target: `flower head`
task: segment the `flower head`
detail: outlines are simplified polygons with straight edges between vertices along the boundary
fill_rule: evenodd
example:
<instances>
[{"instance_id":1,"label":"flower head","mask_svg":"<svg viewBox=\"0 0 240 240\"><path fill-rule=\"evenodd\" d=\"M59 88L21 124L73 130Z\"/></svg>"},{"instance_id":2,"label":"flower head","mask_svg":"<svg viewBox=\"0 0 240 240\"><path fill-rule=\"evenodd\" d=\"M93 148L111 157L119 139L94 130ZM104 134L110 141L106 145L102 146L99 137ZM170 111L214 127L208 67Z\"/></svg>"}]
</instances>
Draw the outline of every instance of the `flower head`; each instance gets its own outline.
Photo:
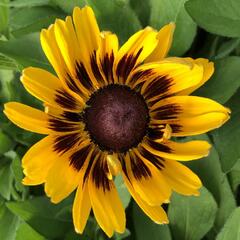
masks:
<instances>
[{"instance_id":1,"label":"flower head","mask_svg":"<svg viewBox=\"0 0 240 240\"><path fill-rule=\"evenodd\" d=\"M73 218L76 231L82 233L86 224L91 208L101 227L109 237L115 232L125 232L125 212L114 184L114 176L121 174L131 195L146 214L156 223L168 223L168 218L161 205L169 201L172 191L187 195L198 195L201 182L193 172L177 161L195 160L207 155L211 146L206 141L175 142L171 138L201 134L220 126L229 119L229 110L216 102L209 99L189 95L210 78L214 71L212 63L205 59L175 58L165 58L171 45L175 25L171 23L165 26L158 32L148 27L134 34L120 49L117 36L110 32L100 32L91 7L74 8L73 16L62 20L58 20L46 30L42 30L41 35L42 48L58 76L56 76L42 69L31 67L24 69L21 80L26 90L44 103L45 112L33 108L20 103L12 102L5 104L5 113L12 122L24 129L34 132L47 135L27 152L22 161L25 177L23 181L26 185L45 184L45 191L53 203L59 203L77 188L73 209Z\"/></svg>"}]
</instances>

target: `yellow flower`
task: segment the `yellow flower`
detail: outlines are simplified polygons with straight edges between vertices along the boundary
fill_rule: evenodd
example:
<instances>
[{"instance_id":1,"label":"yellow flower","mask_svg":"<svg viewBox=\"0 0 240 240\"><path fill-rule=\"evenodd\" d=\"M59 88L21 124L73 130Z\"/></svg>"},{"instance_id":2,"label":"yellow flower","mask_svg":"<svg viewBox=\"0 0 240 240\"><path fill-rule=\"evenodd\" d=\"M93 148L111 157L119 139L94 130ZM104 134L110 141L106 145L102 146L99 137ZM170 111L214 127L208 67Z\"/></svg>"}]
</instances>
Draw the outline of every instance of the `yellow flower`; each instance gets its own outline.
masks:
<instances>
[{"instance_id":1,"label":"yellow flower","mask_svg":"<svg viewBox=\"0 0 240 240\"><path fill-rule=\"evenodd\" d=\"M25 175L24 184L31 185L45 184L45 191L53 203L58 203L77 188L73 209L73 220L76 231L82 234L91 209L104 232L111 237L115 231L121 233L125 231L125 212L114 184L114 176L121 174L131 195L146 214L156 223L168 223L167 215L160 205L169 201L172 191L187 195L198 195L201 182L193 172L183 165L177 162L198 159L209 154L210 145L205 141L175 142L170 138L201 134L220 126L229 119L229 110L216 102L202 97L188 96L210 78L214 70L213 63L205 59L175 58L165 58L171 45L175 25L171 23L165 26L158 32L148 27L134 34L120 49L117 36L110 32L100 32L91 7L74 8L73 17L68 16L65 21L59 19L46 30L41 31L41 45L57 76L38 68L29 67L24 70L21 79L22 83L29 92L44 103L45 112L14 102L6 103L4 111L10 120L21 128L47 136L30 148L22 160Z\"/></svg>"}]
</instances>

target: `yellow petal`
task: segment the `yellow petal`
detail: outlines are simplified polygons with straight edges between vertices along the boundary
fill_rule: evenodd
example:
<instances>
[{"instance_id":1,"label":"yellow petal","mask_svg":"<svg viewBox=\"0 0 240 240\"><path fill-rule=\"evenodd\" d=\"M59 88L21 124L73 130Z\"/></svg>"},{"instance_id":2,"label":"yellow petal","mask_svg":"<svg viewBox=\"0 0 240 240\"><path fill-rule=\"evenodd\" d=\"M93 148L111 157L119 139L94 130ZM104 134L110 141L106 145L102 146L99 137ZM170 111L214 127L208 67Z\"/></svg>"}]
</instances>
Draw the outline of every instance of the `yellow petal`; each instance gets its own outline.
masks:
<instances>
[{"instance_id":1,"label":"yellow petal","mask_svg":"<svg viewBox=\"0 0 240 240\"><path fill-rule=\"evenodd\" d=\"M110 239L111 238L114 232L114 227L112 223L111 224L110 216L108 216L106 207L107 208L110 206L106 206L105 198L104 194L96 189L96 188L92 182L93 181L88 180L89 193L92 207L94 214L95 217L99 225L107 235Z\"/></svg>"},{"instance_id":2,"label":"yellow petal","mask_svg":"<svg viewBox=\"0 0 240 240\"><path fill-rule=\"evenodd\" d=\"M117 55L116 59L114 63L114 72L116 73L115 78L115 82L117 82L124 83L127 79L127 78L130 73L134 68L136 66L144 61L151 53L155 48L157 44L157 37L156 39L157 34L152 28L148 27L143 30L139 31L129 38L127 42L121 47Z\"/></svg>"},{"instance_id":3,"label":"yellow petal","mask_svg":"<svg viewBox=\"0 0 240 240\"><path fill-rule=\"evenodd\" d=\"M164 163L164 167L162 171L166 180L173 189L175 191L181 194L186 195L199 195L198 189L202 186L201 180L199 179L197 175L190 170L190 169L179 163L175 161L171 160L165 159Z\"/></svg>"},{"instance_id":4,"label":"yellow petal","mask_svg":"<svg viewBox=\"0 0 240 240\"><path fill-rule=\"evenodd\" d=\"M140 88L141 93L148 102L157 101L162 98L177 94L185 89L196 85L202 80L203 72L203 68L196 64L192 64L186 61L179 59L174 59L174 61L170 59L165 59L157 63L152 63L144 64L136 68L130 76L127 82L134 88Z\"/></svg>"},{"instance_id":5,"label":"yellow petal","mask_svg":"<svg viewBox=\"0 0 240 240\"><path fill-rule=\"evenodd\" d=\"M157 115L162 109L160 108L167 109L164 107L168 106L174 108L172 107L176 107L180 110L177 111L177 117L186 117L191 116L200 115L213 112L221 112L226 113L230 110L226 108L220 104L208 98L201 97L195 96L173 96L175 97L170 97L160 101L155 104L151 107L151 112L157 113L155 114Z\"/></svg>"},{"instance_id":6,"label":"yellow petal","mask_svg":"<svg viewBox=\"0 0 240 240\"><path fill-rule=\"evenodd\" d=\"M53 23L47 30L45 29L42 30L40 36L41 43L43 50L49 61L53 67L59 78L62 82L65 88L74 98L79 99L80 102L82 102L84 97L85 97L84 92L81 88L80 83L79 85L77 80L76 82L76 77L72 75L67 66L60 50L58 46L57 40L55 34L55 29L56 27Z\"/></svg>"},{"instance_id":7,"label":"yellow petal","mask_svg":"<svg viewBox=\"0 0 240 240\"><path fill-rule=\"evenodd\" d=\"M58 117L63 116L64 112L65 111L61 108L55 107L47 103L43 103L44 108L44 112L51 116Z\"/></svg>"},{"instance_id":8,"label":"yellow petal","mask_svg":"<svg viewBox=\"0 0 240 240\"><path fill-rule=\"evenodd\" d=\"M117 35L110 32L107 32L105 31L101 33L101 46L100 44L101 57L100 57L103 61L104 56L113 54L115 55L117 53L119 45L118 39Z\"/></svg>"},{"instance_id":9,"label":"yellow petal","mask_svg":"<svg viewBox=\"0 0 240 240\"><path fill-rule=\"evenodd\" d=\"M78 187L74 201L73 208L72 213L73 211L73 219L74 225L76 232L77 232L82 234L86 225L91 209L90 197L89 196L88 185L86 184L83 185L82 181L81 180L80 183Z\"/></svg>"},{"instance_id":10,"label":"yellow petal","mask_svg":"<svg viewBox=\"0 0 240 240\"><path fill-rule=\"evenodd\" d=\"M45 187L45 191L48 197L50 197L53 203L57 203L61 201L72 193L77 187L79 183L80 177L80 173L72 166L70 166L70 161L69 156L68 154L64 154L59 156L58 160L54 162L54 163L48 172L48 174L46 178Z\"/></svg>"},{"instance_id":11,"label":"yellow petal","mask_svg":"<svg viewBox=\"0 0 240 240\"><path fill-rule=\"evenodd\" d=\"M93 11L90 7L86 6L81 9L77 7L74 8L73 14L73 18L76 32L78 41L79 51L79 63L81 63L78 72L85 72L82 77L81 83L88 74L86 82L88 82L88 86L87 89L92 91L97 90L100 86L98 79L96 79L94 72L95 69L92 68L93 61L95 60L95 55L100 45L100 31Z\"/></svg>"},{"instance_id":12,"label":"yellow petal","mask_svg":"<svg viewBox=\"0 0 240 240\"><path fill-rule=\"evenodd\" d=\"M173 121L175 120L169 122L170 126L172 124L173 131L172 136L185 136L198 135L212 130L220 127L226 122L228 121L230 117L228 113L216 112L211 112L213 113L209 113L197 116L194 116L190 118L182 118L176 121Z\"/></svg>"},{"instance_id":13,"label":"yellow petal","mask_svg":"<svg viewBox=\"0 0 240 240\"><path fill-rule=\"evenodd\" d=\"M21 80L25 88L34 96L40 100L57 108L62 108L68 111L72 111L73 110L68 108L62 104L60 105L58 100L65 91L61 81L56 77L50 73L44 70L37 68L30 67L23 70L23 74L21 78ZM72 97L67 99L70 101L72 99L72 100L76 106L75 112L76 111L80 112L79 111L83 108L84 104L82 99L80 98L75 99L73 96L69 96ZM66 94L64 95L67 95L67 91ZM73 106L73 104L70 105Z\"/></svg>"},{"instance_id":14,"label":"yellow petal","mask_svg":"<svg viewBox=\"0 0 240 240\"><path fill-rule=\"evenodd\" d=\"M185 90L179 93L179 95L188 95L190 94L200 87L207 81L208 81L213 74L214 72L214 63L209 61L208 59L200 58L196 59L186 58L184 58L203 67L204 71L203 77L201 82L197 85L188 89Z\"/></svg>"},{"instance_id":15,"label":"yellow petal","mask_svg":"<svg viewBox=\"0 0 240 240\"><path fill-rule=\"evenodd\" d=\"M9 102L4 105L4 112L8 119L12 121L15 125L19 126L19 127L29 131L38 133L43 134L48 134L52 131L48 128L48 115L45 113L41 111L23 104L15 102Z\"/></svg>"},{"instance_id":16,"label":"yellow petal","mask_svg":"<svg viewBox=\"0 0 240 240\"><path fill-rule=\"evenodd\" d=\"M118 49L119 44L118 41L117 35L113 34L110 32L102 32L101 35L101 41L99 49L97 53L98 60L97 64L100 66L100 70L101 74L104 78L105 84L113 83L114 82L113 77L113 65Z\"/></svg>"},{"instance_id":17,"label":"yellow petal","mask_svg":"<svg viewBox=\"0 0 240 240\"><path fill-rule=\"evenodd\" d=\"M57 38L57 43L59 47L60 52L65 62L69 72L70 72L73 77L75 73L76 64L77 60L79 60L77 53L79 52L79 48L76 35L73 24L72 19L69 15L65 21L58 19L56 21L54 25L54 31L56 40Z\"/></svg>"},{"instance_id":18,"label":"yellow petal","mask_svg":"<svg viewBox=\"0 0 240 240\"><path fill-rule=\"evenodd\" d=\"M125 213L117 193L115 187L111 188L112 189L104 193L103 189L99 189L95 187L91 180L89 180L89 193L91 196L91 202L94 214L98 223L105 233L110 237L114 234L113 233L114 229L116 232L123 233L125 230Z\"/></svg>"},{"instance_id":19,"label":"yellow petal","mask_svg":"<svg viewBox=\"0 0 240 240\"><path fill-rule=\"evenodd\" d=\"M226 108L220 104L212 100L211 99L193 96L177 96L173 97L170 97L160 101L154 105L151 109L151 116L153 124L169 124L172 129L172 136L184 136L191 135L200 134L221 126L223 124L229 119L230 110Z\"/></svg>"},{"instance_id":20,"label":"yellow petal","mask_svg":"<svg viewBox=\"0 0 240 240\"><path fill-rule=\"evenodd\" d=\"M135 190L146 203L153 206L159 205L163 203L168 201L170 197L171 191L167 183L161 173L159 169L158 169L148 161L142 157L135 153L135 156L127 154L125 160L126 162L127 174L132 185Z\"/></svg>"},{"instance_id":21,"label":"yellow petal","mask_svg":"<svg viewBox=\"0 0 240 240\"><path fill-rule=\"evenodd\" d=\"M136 202L139 206L145 213L146 215L152 219L155 223L162 224L166 224L169 222L168 219L167 215L161 206L151 206L141 199L140 195L136 192L126 176L123 173L123 178L128 190Z\"/></svg>"},{"instance_id":22,"label":"yellow petal","mask_svg":"<svg viewBox=\"0 0 240 240\"><path fill-rule=\"evenodd\" d=\"M58 157L56 153L54 152L52 147L53 145L53 141L52 137L48 136L47 136L32 146L27 152L24 156L22 160L23 171L26 176L26 177L23 182L26 185L37 185L43 183L46 179L49 170L52 166Z\"/></svg>"},{"instance_id":23,"label":"yellow petal","mask_svg":"<svg viewBox=\"0 0 240 240\"><path fill-rule=\"evenodd\" d=\"M157 36L158 42L157 46L156 47L150 55L145 61L146 62L152 62L159 61L166 57L172 44L173 36L175 28L175 23L168 23L170 24L166 25L162 28L160 30Z\"/></svg>"},{"instance_id":24,"label":"yellow petal","mask_svg":"<svg viewBox=\"0 0 240 240\"><path fill-rule=\"evenodd\" d=\"M67 72L67 67L62 56L58 47L57 42L55 38L54 29L54 25L50 25L50 26L47 30L45 29L42 30L40 35L40 39L43 51L56 72L60 79L64 79Z\"/></svg>"},{"instance_id":25,"label":"yellow petal","mask_svg":"<svg viewBox=\"0 0 240 240\"><path fill-rule=\"evenodd\" d=\"M43 183L45 178L44 179L41 175L40 177L38 176L34 177L36 178L31 178L27 176L25 176L22 180L22 184L28 186L33 186L38 185Z\"/></svg>"},{"instance_id":26,"label":"yellow petal","mask_svg":"<svg viewBox=\"0 0 240 240\"><path fill-rule=\"evenodd\" d=\"M52 74L44 70L39 68L30 67L23 70L21 80L24 86L32 95L36 97L40 100L44 102L46 102L50 104L56 105L55 99L56 91L62 88L62 85L60 80Z\"/></svg>"},{"instance_id":27,"label":"yellow petal","mask_svg":"<svg viewBox=\"0 0 240 240\"><path fill-rule=\"evenodd\" d=\"M89 7L87 6L81 9L77 7L74 8L73 17L75 27L77 35L79 45L81 49L81 56L84 60L88 60L91 55L98 49L100 40L100 32L93 10Z\"/></svg>"},{"instance_id":28,"label":"yellow petal","mask_svg":"<svg viewBox=\"0 0 240 240\"><path fill-rule=\"evenodd\" d=\"M112 180L113 176L117 176L121 172L122 168L121 169L121 164L116 154L111 154L107 155L106 159L109 172L108 178L111 180Z\"/></svg>"},{"instance_id":29,"label":"yellow petal","mask_svg":"<svg viewBox=\"0 0 240 240\"><path fill-rule=\"evenodd\" d=\"M159 142L149 140L145 143L142 144L143 147L150 152L155 155L163 158L167 158L182 161L186 161L198 159L206 156L210 153L209 152L211 146L208 142L204 141L193 141L185 142L179 143L181 142L175 142L168 140L167 141L158 143Z\"/></svg>"},{"instance_id":30,"label":"yellow petal","mask_svg":"<svg viewBox=\"0 0 240 240\"><path fill-rule=\"evenodd\" d=\"M91 70L90 62L90 58L93 54L92 49L88 56L83 55L86 49L84 49L84 43L79 44L75 29L72 19L69 15L65 21L61 20L56 20L55 25L54 23L55 36L59 48L65 62L68 68L68 71L74 82L76 90L74 91L80 92L83 98L90 95L91 93L89 90L88 85L84 84L87 81L91 86L91 88L98 85L98 82L94 78L89 76L89 70ZM79 21L82 22L87 21L84 23L87 24L89 22L84 19L88 17L81 13L85 11L78 8L80 11ZM87 42L88 35L86 35L82 38ZM90 29L93 26L89 26Z\"/></svg>"},{"instance_id":31,"label":"yellow petal","mask_svg":"<svg viewBox=\"0 0 240 240\"><path fill-rule=\"evenodd\" d=\"M119 233L123 233L125 230L126 219L125 218L125 212L115 187L113 181L107 178L107 172L104 172L104 169L107 169L107 164L108 163L104 162L105 167L99 167L100 161L105 161L105 160L94 159L95 163L91 170L90 177L88 180L89 193L94 214L98 223L105 233L110 237L113 235L114 230ZM94 173L99 172L97 173L102 174L97 176ZM97 184L95 183L97 179Z\"/></svg>"},{"instance_id":32,"label":"yellow petal","mask_svg":"<svg viewBox=\"0 0 240 240\"><path fill-rule=\"evenodd\" d=\"M75 230L75 231L79 233L83 233L85 227L91 210L91 205L89 191L88 186L86 178L85 180L86 170L90 167L90 160L95 157L95 154L93 154L94 150L92 147L89 152L86 159L85 159L80 172L79 183L77 191L75 197L72 211L73 213L73 219ZM78 161L82 161L79 158Z\"/></svg>"}]
</instances>

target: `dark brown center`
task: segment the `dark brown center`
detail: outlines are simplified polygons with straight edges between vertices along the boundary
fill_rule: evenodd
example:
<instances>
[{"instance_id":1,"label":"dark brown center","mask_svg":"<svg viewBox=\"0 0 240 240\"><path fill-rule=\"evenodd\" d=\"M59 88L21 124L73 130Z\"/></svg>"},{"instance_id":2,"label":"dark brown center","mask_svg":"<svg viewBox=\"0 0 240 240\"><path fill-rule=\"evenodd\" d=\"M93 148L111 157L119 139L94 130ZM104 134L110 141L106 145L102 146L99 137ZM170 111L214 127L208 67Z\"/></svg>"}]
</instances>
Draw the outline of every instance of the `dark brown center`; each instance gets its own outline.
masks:
<instances>
[{"instance_id":1,"label":"dark brown center","mask_svg":"<svg viewBox=\"0 0 240 240\"><path fill-rule=\"evenodd\" d=\"M126 86L112 84L102 88L93 94L87 103L88 107L85 109L84 116L86 125L86 129L89 133L91 138L101 149L113 152L124 152L133 147L138 145L145 135L148 127L149 119L149 114L147 105L142 96L138 93Z\"/></svg>"}]
</instances>

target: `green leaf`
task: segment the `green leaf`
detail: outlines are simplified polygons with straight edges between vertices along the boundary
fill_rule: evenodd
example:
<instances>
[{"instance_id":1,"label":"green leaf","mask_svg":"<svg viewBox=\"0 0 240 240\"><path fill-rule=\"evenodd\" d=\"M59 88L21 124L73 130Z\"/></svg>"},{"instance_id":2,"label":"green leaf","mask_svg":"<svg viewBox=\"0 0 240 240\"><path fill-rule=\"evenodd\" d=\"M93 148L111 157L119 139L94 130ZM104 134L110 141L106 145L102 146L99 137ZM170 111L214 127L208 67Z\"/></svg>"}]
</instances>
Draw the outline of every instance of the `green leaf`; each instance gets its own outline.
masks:
<instances>
[{"instance_id":1,"label":"green leaf","mask_svg":"<svg viewBox=\"0 0 240 240\"><path fill-rule=\"evenodd\" d=\"M4 203L2 204L0 204L0 239L5 240L15 240L16 233L16 229L17 229L19 223L19 219L10 212L6 207Z\"/></svg>"},{"instance_id":2,"label":"green leaf","mask_svg":"<svg viewBox=\"0 0 240 240\"><path fill-rule=\"evenodd\" d=\"M66 234L64 240L87 240L94 239L98 240L98 238L94 236L97 235L99 228L97 224L95 219L91 216L89 216L86 226L84 230L83 234L77 234L73 229Z\"/></svg>"},{"instance_id":3,"label":"green leaf","mask_svg":"<svg viewBox=\"0 0 240 240\"><path fill-rule=\"evenodd\" d=\"M0 69L13 70L17 70L19 67L15 60L5 56L1 54L0 55Z\"/></svg>"},{"instance_id":4,"label":"green leaf","mask_svg":"<svg viewBox=\"0 0 240 240\"><path fill-rule=\"evenodd\" d=\"M228 219L226 223L221 231L218 235L216 239L217 240L240 240L240 208L238 208L234 210L234 211Z\"/></svg>"},{"instance_id":5,"label":"green leaf","mask_svg":"<svg viewBox=\"0 0 240 240\"><path fill-rule=\"evenodd\" d=\"M16 233L16 237L15 240L24 240L22 239L27 240L45 240L47 239L42 236L27 224L23 222L18 228Z\"/></svg>"},{"instance_id":6,"label":"green leaf","mask_svg":"<svg viewBox=\"0 0 240 240\"><path fill-rule=\"evenodd\" d=\"M127 208L130 202L131 198L131 196L126 187L124 183L123 179L119 174L115 179L115 181L114 181L119 194L119 198L120 197L123 204L124 208Z\"/></svg>"},{"instance_id":7,"label":"green leaf","mask_svg":"<svg viewBox=\"0 0 240 240\"><path fill-rule=\"evenodd\" d=\"M169 208L169 218L171 231L175 239L184 239L199 240L212 228L216 215L217 209L217 205L214 199L210 193L203 187L200 191L200 196L196 197L182 196L177 194L173 194Z\"/></svg>"},{"instance_id":8,"label":"green leaf","mask_svg":"<svg viewBox=\"0 0 240 240\"><path fill-rule=\"evenodd\" d=\"M64 240L88 240L93 238L89 238L91 237L84 235L86 234L81 235L77 234L73 229L72 231L66 234Z\"/></svg>"},{"instance_id":9,"label":"green leaf","mask_svg":"<svg viewBox=\"0 0 240 240\"><path fill-rule=\"evenodd\" d=\"M11 169L10 164L7 163L2 166L1 165L0 172L0 180L1 178L0 185L0 195L6 199L6 200L10 200L12 184L13 180L13 175Z\"/></svg>"},{"instance_id":10,"label":"green leaf","mask_svg":"<svg viewBox=\"0 0 240 240\"><path fill-rule=\"evenodd\" d=\"M232 169L230 173L230 181L232 188L234 192L237 192L237 189L240 184L240 158L236 163Z\"/></svg>"},{"instance_id":11,"label":"green leaf","mask_svg":"<svg viewBox=\"0 0 240 240\"><path fill-rule=\"evenodd\" d=\"M12 148L14 144L12 140L4 133L3 133L0 128L0 155L8 151Z\"/></svg>"},{"instance_id":12,"label":"green leaf","mask_svg":"<svg viewBox=\"0 0 240 240\"><path fill-rule=\"evenodd\" d=\"M215 145L219 153L220 157L221 164L223 172L228 173L240 157L240 147L239 149L240 141L240 133L239 122L240 114L239 101L240 91L238 91L226 104L226 106L230 108L232 112L230 120L226 123L220 128L216 130L212 133Z\"/></svg>"},{"instance_id":13,"label":"green leaf","mask_svg":"<svg viewBox=\"0 0 240 240\"><path fill-rule=\"evenodd\" d=\"M63 0L52 0L51 2L55 5L62 9L62 10L68 14L72 14L74 7L78 6L81 7L82 7L87 3L83 0L67 0L69 1Z\"/></svg>"},{"instance_id":14,"label":"green leaf","mask_svg":"<svg viewBox=\"0 0 240 240\"><path fill-rule=\"evenodd\" d=\"M15 214L25 221L35 230L44 236L48 238L59 238L67 232L72 226L72 224L69 218L65 218L58 216L58 212L64 207L64 201L60 204L56 205L51 204L47 198L41 197L35 197L34 199L28 200L21 202L10 202L6 204L9 209Z\"/></svg>"},{"instance_id":15,"label":"green leaf","mask_svg":"<svg viewBox=\"0 0 240 240\"><path fill-rule=\"evenodd\" d=\"M7 41L0 41L0 53L1 53L13 59L19 64L23 67L27 67L30 66L44 68L48 70L50 69L50 67L44 54L41 48L39 37L39 33L33 33L20 38Z\"/></svg>"},{"instance_id":16,"label":"green leaf","mask_svg":"<svg viewBox=\"0 0 240 240\"><path fill-rule=\"evenodd\" d=\"M212 147L209 156L206 157L198 161L192 161L185 164L192 169L200 178L202 181L204 186L211 192L215 199L218 205L218 209L217 214L214 225L214 228L211 234L215 235L215 233L219 231L222 227L232 211L236 207L236 203L228 181L227 177L222 171L218 153L213 145ZM189 137L188 140L202 140L206 141L211 142L207 135L202 135L200 136ZM216 237L213 235L212 239Z\"/></svg>"},{"instance_id":17,"label":"green leaf","mask_svg":"<svg viewBox=\"0 0 240 240\"><path fill-rule=\"evenodd\" d=\"M7 3L0 3L0 7L2 4L2 6L6 6L6 5L10 7L18 8L27 7L39 6L46 5L50 3L50 0L14 0L16 1L12 1L6 4Z\"/></svg>"},{"instance_id":18,"label":"green leaf","mask_svg":"<svg viewBox=\"0 0 240 240\"><path fill-rule=\"evenodd\" d=\"M150 20L149 25L155 27L153 28L159 29L170 22L176 22L176 27L174 35L173 44L170 54L176 56L183 55L190 47L196 34L196 25L187 13L184 7L185 0L150 0L151 11L150 16Z\"/></svg>"},{"instance_id":19,"label":"green leaf","mask_svg":"<svg viewBox=\"0 0 240 240\"><path fill-rule=\"evenodd\" d=\"M6 30L8 26L9 16L9 7L7 5L9 2L9 0L0 0L0 33L5 32L5 30Z\"/></svg>"},{"instance_id":20,"label":"green leaf","mask_svg":"<svg viewBox=\"0 0 240 240\"><path fill-rule=\"evenodd\" d=\"M229 1L223 0L189 0L185 5L187 10L189 14L199 26L203 28L207 31L216 34L229 37L240 37L240 27L239 29L240 21L240 0L227 0Z\"/></svg>"},{"instance_id":21,"label":"green leaf","mask_svg":"<svg viewBox=\"0 0 240 240\"><path fill-rule=\"evenodd\" d=\"M150 11L150 5L149 1L141 0L130 0L130 4L133 9L136 13L143 27L145 27L149 25Z\"/></svg>"},{"instance_id":22,"label":"green leaf","mask_svg":"<svg viewBox=\"0 0 240 240\"><path fill-rule=\"evenodd\" d=\"M17 37L34 32L37 32L44 28L46 28L55 21L56 18L63 18L64 16L62 12L49 7L34 7L30 8L23 8L12 11L10 22L11 28L11 33L16 37Z\"/></svg>"},{"instance_id":23,"label":"green leaf","mask_svg":"<svg viewBox=\"0 0 240 240\"><path fill-rule=\"evenodd\" d=\"M143 213L143 211L138 207L136 203L134 203L133 206L132 211L133 221L135 232L135 236L137 240L144 240L149 239L149 236L151 236L151 240L157 240L161 239L166 240L171 240L171 234L168 225L160 225L155 223Z\"/></svg>"},{"instance_id":24,"label":"green leaf","mask_svg":"<svg viewBox=\"0 0 240 240\"><path fill-rule=\"evenodd\" d=\"M22 166L21 167L21 162L18 156L16 156L13 160L11 165L12 171L14 175L15 181L15 186L17 190L17 191L22 192L26 189L25 188L22 183L22 179L24 178Z\"/></svg>"},{"instance_id":25,"label":"green leaf","mask_svg":"<svg viewBox=\"0 0 240 240\"><path fill-rule=\"evenodd\" d=\"M121 233L115 233L114 236L114 240L123 240L127 238L132 234L130 232L127 228L124 233L120 234Z\"/></svg>"},{"instance_id":26,"label":"green leaf","mask_svg":"<svg viewBox=\"0 0 240 240\"><path fill-rule=\"evenodd\" d=\"M13 94L11 86L12 81L14 77L13 71L7 70L2 70L1 68L0 73L0 94L1 96L0 100L0 104L1 102L2 104L12 99ZM0 122L0 126L1 124L3 122ZM4 113L2 111L0 112ZM0 109L3 110L2 108Z\"/></svg>"},{"instance_id":27,"label":"green leaf","mask_svg":"<svg viewBox=\"0 0 240 240\"><path fill-rule=\"evenodd\" d=\"M216 56L213 58L217 59L225 57L232 53L240 44L240 39L238 38L233 38L235 39L231 39L221 44L218 50L217 51Z\"/></svg>"},{"instance_id":28,"label":"green leaf","mask_svg":"<svg viewBox=\"0 0 240 240\"><path fill-rule=\"evenodd\" d=\"M223 59L216 60L215 63L215 72L212 78L198 90L195 94L201 96L207 97L217 101L223 104L227 102L238 89L240 85L239 77L240 75L240 67L239 69L240 61L240 57L231 56Z\"/></svg>"},{"instance_id":29,"label":"green leaf","mask_svg":"<svg viewBox=\"0 0 240 240\"><path fill-rule=\"evenodd\" d=\"M126 41L129 37L137 31L141 29L141 25L135 13L131 8L127 1L120 2L115 0L111 1L101 0L86 0L86 3L92 7L93 8L97 18L99 24L101 28L101 30L106 30L111 31L117 34L120 40L121 44Z\"/></svg>"},{"instance_id":30,"label":"green leaf","mask_svg":"<svg viewBox=\"0 0 240 240\"><path fill-rule=\"evenodd\" d=\"M214 225L215 229L216 229L219 231L233 210L236 206L236 202L233 194L227 177L225 175L225 177L223 180L221 190L221 199L220 201L215 223Z\"/></svg>"}]
</instances>

